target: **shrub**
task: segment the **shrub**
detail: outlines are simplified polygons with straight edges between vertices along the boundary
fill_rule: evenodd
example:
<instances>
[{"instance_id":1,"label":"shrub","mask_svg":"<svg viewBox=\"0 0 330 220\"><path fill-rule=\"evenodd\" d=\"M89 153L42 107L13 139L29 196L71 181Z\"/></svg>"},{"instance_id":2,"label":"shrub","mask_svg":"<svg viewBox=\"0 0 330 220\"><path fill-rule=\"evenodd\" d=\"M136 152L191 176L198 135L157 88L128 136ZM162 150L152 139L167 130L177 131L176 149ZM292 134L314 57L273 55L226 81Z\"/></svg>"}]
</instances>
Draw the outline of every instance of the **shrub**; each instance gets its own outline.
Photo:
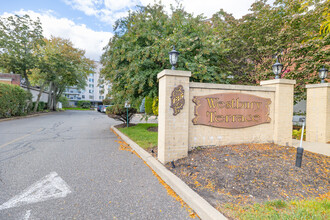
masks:
<instances>
[{"instance_id":1,"label":"shrub","mask_svg":"<svg viewBox=\"0 0 330 220\"><path fill-rule=\"evenodd\" d=\"M128 111L128 118L127 115L127 110L128 109L124 108L124 105L116 104L108 107L107 106L106 113L109 117L119 121L121 121L125 123L130 122L133 116L137 111L135 108L129 108Z\"/></svg>"},{"instance_id":2,"label":"shrub","mask_svg":"<svg viewBox=\"0 0 330 220\"><path fill-rule=\"evenodd\" d=\"M41 101L39 101L37 109L37 112L42 111L45 109L46 105L46 103ZM37 102L33 102L33 105L31 105L31 109L32 107L31 111L33 109L36 103Z\"/></svg>"},{"instance_id":3,"label":"shrub","mask_svg":"<svg viewBox=\"0 0 330 220\"><path fill-rule=\"evenodd\" d=\"M300 140L301 138L302 129L298 129L300 130L293 130L293 134L292 135L294 139L296 139ZM304 140L306 140L306 129L304 129L303 141Z\"/></svg>"},{"instance_id":4,"label":"shrub","mask_svg":"<svg viewBox=\"0 0 330 220\"><path fill-rule=\"evenodd\" d=\"M149 97L146 97L145 100L145 112L148 116L149 115L153 114L152 106L153 102L153 99Z\"/></svg>"},{"instance_id":5,"label":"shrub","mask_svg":"<svg viewBox=\"0 0 330 220\"><path fill-rule=\"evenodd\" d=\"M88 101L78 101L77 106L82 108L85 109L89 109L91 107L91 103Z\"/></svg>"},{"instance_id":6,"label":"shrub","mask_svg":"<svg viewBox=\"0 0 330 220\"><path fill-rule=\"evenodd\" d=\"M152 110L154 115L157 116L158 116L158 104L159 102L158 97L155 97L153 100Z\"/></svg>"},{"instance_id":7,"label":"shrub","mask_svg":"<svg viewBox=\"0 0 330 220\"><path fill-rule=\"evenodd\" d=\"M105 100L104 98L102 102L103 104L104 105L112 105L113 104L111 99L107 98Z\"/></svg>"},{"instance_id":8,"label":"shrub","mask_svg":"<svg viewBox=\"0 0 330 220\"><path fill-rule=\"evenodd\" d=\"M6 117L23 115L29 112L28 105L31 101L32 97L32 94L26 91L20 87L16 85L11 85L0 83L0 117Z\"/></svg>"},{"instance_id":9,"label":"shrub","mask_svg":"<svg viewBox=\"0 0 330 220\"><path fill-rule=\"evenodd\" d=\"M63 107L69 107L69 99L67 97L63 96L61 96L58 101L62 103Z\"/></svg>"}]
</instances>

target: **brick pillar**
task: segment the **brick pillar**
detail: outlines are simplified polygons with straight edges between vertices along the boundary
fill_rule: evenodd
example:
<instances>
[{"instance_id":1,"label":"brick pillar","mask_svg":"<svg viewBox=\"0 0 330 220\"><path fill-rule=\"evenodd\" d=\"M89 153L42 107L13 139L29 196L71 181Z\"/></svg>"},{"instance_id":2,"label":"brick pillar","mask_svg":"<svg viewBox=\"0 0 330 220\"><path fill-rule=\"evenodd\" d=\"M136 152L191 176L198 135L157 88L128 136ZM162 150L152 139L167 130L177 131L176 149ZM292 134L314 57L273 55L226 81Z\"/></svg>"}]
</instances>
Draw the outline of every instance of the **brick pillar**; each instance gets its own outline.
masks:
<instances>
[{"instance_id":1,"label":"brick pillar","mask_svg":"<svg viewBox=\"0 0 330 220\"><path fill-rule=\"evenodd\" d=\"M273 80L261 81L260 84L265 87L275 87L276 91L275 92L275 98L274 105L275 103L274 116L274 130L274 134L273 139L275 144L281 145L292 146L292 122L293 116L294 86L296 82L295 80L281 79L275 79Z\"/></svg>"},{"instance_id":2,"label":"brick pillar","mask_svg":"<svg viewBox=\"0 0 330 220\"><path fill-rule=\"evenodd\" d=\"M320 84L316 84L306 85L307 91L306 114L306 141L313 142L330 143L330 83L322 83Z\"/></svg>"},{"instance_id":3,"label":"brick pillar","mask_svg":"<svg viewBox=\"0 0 330 220\"><path fill-rule=\"evenodd\" d=\"M191 72L186 71L168 70L164 70L157 75L159 82L159 105L158 128L158 159L164 164L171 161L186 157L188 154L188 142L189 112L189 77L191 76ZM183 88L184 92L183 99L184 97L184 105L182 110L177 114L173 116L174 110L171 106L171 97L173 90L179 86L180 84Z\"/></svg>"}]
</instances>

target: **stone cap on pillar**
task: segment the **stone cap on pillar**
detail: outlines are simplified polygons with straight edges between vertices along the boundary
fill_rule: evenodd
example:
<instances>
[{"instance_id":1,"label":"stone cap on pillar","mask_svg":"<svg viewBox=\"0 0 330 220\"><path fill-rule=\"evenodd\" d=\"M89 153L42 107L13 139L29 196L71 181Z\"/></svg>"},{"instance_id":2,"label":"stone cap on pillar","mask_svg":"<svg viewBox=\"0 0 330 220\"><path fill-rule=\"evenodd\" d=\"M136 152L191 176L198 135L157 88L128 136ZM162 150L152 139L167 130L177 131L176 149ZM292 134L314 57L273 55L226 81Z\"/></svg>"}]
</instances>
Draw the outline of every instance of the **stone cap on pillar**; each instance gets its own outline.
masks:
<instances>
[{"instance_id":1,"label":"stone cap on pillar","mask_svg":"<svg viewBox=\"0 0 330 220\"><path fill-rule=\"evenodd\" d=\"M319 88L330 87L330 83L320 83L318 84L308 84L304 87L309 88Z\"/></svg>"},{"instance_id":2,"label":"stone cap on pillar","mask_svg":"<svg viewBox=\"0 0 330 220\"><path fill-rule=\"evenodd\" d=\"M271 80L262 81L261 80L260 85L265 85L280 84L285 84L294 85L296 84L296 80L284 79L273 79Z\"/></svg>"},{"instance_id":3,"label":"stone cap on pillar","mask_svg":"<svg viewBox=\"0 0 330 220\"><path fill-rule=\"evenodd\" d=\"M165 76L176 76L181 77L179 76L184 77L191 77L191 72L189 71L173 70L166 69L164 70L159 73L158 72L157 79L159 79Z\"/></svg>"}]
</instances>

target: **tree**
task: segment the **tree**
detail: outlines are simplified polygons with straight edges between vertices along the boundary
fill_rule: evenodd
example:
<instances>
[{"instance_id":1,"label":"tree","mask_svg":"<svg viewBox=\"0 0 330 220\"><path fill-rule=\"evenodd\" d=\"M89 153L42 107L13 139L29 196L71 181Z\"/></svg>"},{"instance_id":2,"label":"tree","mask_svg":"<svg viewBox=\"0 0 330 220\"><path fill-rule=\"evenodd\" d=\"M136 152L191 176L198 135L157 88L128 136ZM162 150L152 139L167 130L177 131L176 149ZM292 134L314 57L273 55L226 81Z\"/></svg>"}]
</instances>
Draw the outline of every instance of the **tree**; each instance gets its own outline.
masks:
<instances>
[{"instance_id":1,"label":"tree","mask_svg":"<svg viewBox=\"0 0 330 220\"><path fill-rule=\"evenodd\" d=\"M206 82L229 83L231 78L226 77L230 74L229 69L227 51L224 46L224 42L221 37L217 37L213 35L211 25L201 16L196 17L184 11L181 7L173 8L170 16L165 13L162 5L156 4L141 7L124 18L117 21L114 29L115 34L106 47L101 59L103 66L101 73L105 79L110 81L112 85L111 95L115 103L120 103L124 100L130 100L133 106L147 96L152 97L158 96L158 89L157 74L165 68L170 68L168 53L174 44L181 54L179 63L177 69L182 70L190 70L192 73L192 80L198 82Z\"/></svg>"},{"instance_id":2,"label":"tree","mask_svg":"<svg viewBox=\"0 0 330 220\"><path fill-rule=\"evenodd\" d=\"M164 69L169 68L168 53L171 49L171 45L175 45L180 54L177 70L188 70L192 72L191 81L199 82L249 84L258 84L262 80L273 79L272 67L277 57L284 66L282 77L297 80L295 91L295 102L305 98L304 84L314 83L318 80L317 71L323 65L329 64L329 31L323 31L328 17L329 0L278 0L273 4L268 4L266 0L259 0L251 5L250 13L240 19L236 19L231 15L221 10L213 15L211 19L206 19L201 16L194 16L184 11L180 6L173 8L171 15L166 14L162 6L158 4L141 7L124 18L117 21L115 27L115 34L106 47L101 59L103 67L101 74L112 83L112 96L115 103L120 103L124 100L130 100L133 106L145 97L155 98L158 93L157 74Z\"/></svg>"},{"instance_id":3,"label":"tree","mask_svg":"<svg viewBox=\"0 0 330 220\"><path fill-rule=\"evenodd\" d=\"M240 19L230 31L229 42L231 47L233 48L231 57L235 57L238 61L239 69L246 74L250 82L257 83L261 80L269 79L274 77L270 67L275 63L275 58L280 58L280 61L284 66L282 78L295 79L297 82L295 90L295 102L305 98L306 94L304 88L305 84L318 82L317 72L320 67L329 63L329 33L320 37L319 31L323 20L322 14L326 5L326 1L309 1L309 7L303 7L304 1L296 0L276 0L273 7L262 0L254 3L251 7L251 13Z\"/></svg>"},{"instance_id":4,"label":"tree","mask_svg":"<svg viewBox=\"0 0 330 220\"><path fill-rule=\"evenodd\" d=\"M70 86L75 86L78 88L84 88L86 84L87 74L92 73L95 66L93 61L84 56L85 52L84 51L73 47L73 45L71 41L57 37L51 37L51 40L44 39L45 44L38 48L38 69L34 71L33 78L36 79L42 88L48 84L49 88L48 109L52 110L56 110L56 105L66 88ZM41 94L42 89L40 91Z\"/></svg>"},{"instance_id":5,"label":"tree","mask_svg":"<svg viewBox=\"0 0 330 220\"><path fill-rule=\"evenodd\" d=\"M20 16L15 15L7 18L0 18L0 66L6 69L6 71L21 75L25 80L28 91L30 87L29 75L32 69L36 67L38 62L37 57L35 53L37 46L43 44L42 27L39 19L33 21L28 15Z\"/></svg>"}]
</instances>

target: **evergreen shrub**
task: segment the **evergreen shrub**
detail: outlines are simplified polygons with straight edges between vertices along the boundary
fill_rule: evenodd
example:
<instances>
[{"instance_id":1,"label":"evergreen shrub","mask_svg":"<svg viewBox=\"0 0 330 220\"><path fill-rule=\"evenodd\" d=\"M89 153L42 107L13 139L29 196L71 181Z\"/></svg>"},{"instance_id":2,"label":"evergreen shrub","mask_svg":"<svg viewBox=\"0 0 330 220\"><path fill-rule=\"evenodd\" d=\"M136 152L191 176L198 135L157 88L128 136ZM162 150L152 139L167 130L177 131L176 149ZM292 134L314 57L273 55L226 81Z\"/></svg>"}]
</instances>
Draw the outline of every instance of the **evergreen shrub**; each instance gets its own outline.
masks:
<instances>
[{"instance_id":1,"label":"evergreen shrub","mask_svg":"<svg viewBox=\"0 0 330 220\"><path fill-rule=\"evenodd\" d=\"M91 107L91 103L88 101L78 101L77 106L84 109L89 109Z\"/></svg>"},{"instance_id":2,"label":"evergreen shrub","mask_svg":"<svg viewBox=\"0 0 330 220\"><path fill-rule=\"evenodd\" d=\"M152 110L154 115L157 116L158 116L158 104L159 102L158 97L155 97L153 100Z\"/></svg>"},{"instance_id":3,"label":"evergreen shrub","mask_svg":"<svg viewBox=\"0 0 330 220\"><path fill-rule=\"evenodd\" d=\"M22 88L16 85L12 85L8 84L0 83L0 118L2 118L14 116L18 116L26 114L29 112L28 103L31 107L31 104L32 94L26 91Z\"/></svg>"},{"instance_id":4,"label":"evergreen shrub","mask_svg":"<svg viewBox=\"0 0 330 220\"><path fill-rule=\"evenodd\" d=\"M128 108L128 117L127 116L127 109L123 107L125 106L124 105L116 104L108 107L107 106L106 113L109 117L119 121L121 121L124 123L129 123L134 115L137 111L135 108Z\"/></svg>"},{"instance_id":5,"label":"evergreen shrub","mask_svg":"<svg viewBox=\"0 0 330 220\"><path fill-rule=\"evenodd\" d=\"M152 105L153 103L153 99L150 97L146 97L145 100L145 113L148 115L152 115L153 113Z\"/></svg>"}]
</instances>

